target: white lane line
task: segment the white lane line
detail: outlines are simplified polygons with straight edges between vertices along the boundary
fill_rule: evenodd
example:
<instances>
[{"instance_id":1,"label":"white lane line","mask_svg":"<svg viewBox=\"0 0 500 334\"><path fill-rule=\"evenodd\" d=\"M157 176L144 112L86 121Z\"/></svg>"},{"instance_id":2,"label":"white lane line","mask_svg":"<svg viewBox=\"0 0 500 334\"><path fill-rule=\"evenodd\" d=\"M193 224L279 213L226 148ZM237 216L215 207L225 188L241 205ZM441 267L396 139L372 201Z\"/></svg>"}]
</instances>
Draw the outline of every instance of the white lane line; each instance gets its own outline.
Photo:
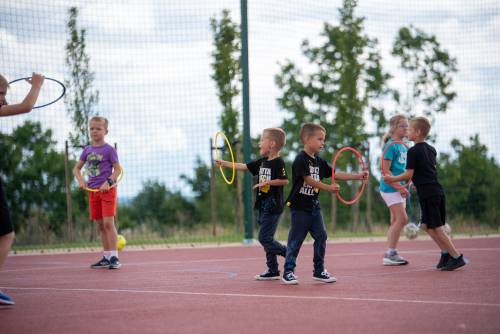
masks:
<instances>
[{"instance_id":1,"label":"white lane line","mask_svg":"<svg viewBox=\"0 0 500 334\"><path fill-rule=\"evenodd\" d=\"M242 258L226 258L191 260L187 259L183 260L154 261L130 262L123 263L128 267L133 266L168 265L180 264L184 265L188 263L204 263L227 262L249 261L262 260L262 257L246 257ZM38 271L50 270L71 269L86 269L89 267L80 265L42 267L44 266L36 267L13 269L3 269L2 273L15 272ZM335 253L326 254L326 257L364 256L379 255L384 253L379 251L372 251L368 252ZM400 254L428 254L426 253L438 254L437 250L434 249L430 250L415 250L401 251ZM500 251L500 248L462 248L461 251L465 253L477 251ZM301 258L312 258L312 255L302 255ZM68 263L74 263L74 261ZM42 261L41 265L43 265Z\"/></svg>"},{"instance_id":2,"label":"white lane line","mask_svg":"<svg viewBox=\"0 0 500 334\"><path fill-rule=\"evenodd\" d=\"M310 296L255 294L227 293L196 292L180 291L167 291L145 290L117 289L95 289L73 288L54 288L48 287L44 288L30 287L10 287L2 286L1 289L15 290L38 291L80 292L90 292L101 293L105 292L112 293L126 293L149 294L160 294L177 295L223 297L261 298L274 299L314 300L325 301L344 301L365 302L388 303L426 304L433 305L467 306L478 307L487 307L500 308L500 304L452 301L422 300L407 299L409 300L399 299L367 298L355 297L314 296Z\"/></svg>"}]
</instances>

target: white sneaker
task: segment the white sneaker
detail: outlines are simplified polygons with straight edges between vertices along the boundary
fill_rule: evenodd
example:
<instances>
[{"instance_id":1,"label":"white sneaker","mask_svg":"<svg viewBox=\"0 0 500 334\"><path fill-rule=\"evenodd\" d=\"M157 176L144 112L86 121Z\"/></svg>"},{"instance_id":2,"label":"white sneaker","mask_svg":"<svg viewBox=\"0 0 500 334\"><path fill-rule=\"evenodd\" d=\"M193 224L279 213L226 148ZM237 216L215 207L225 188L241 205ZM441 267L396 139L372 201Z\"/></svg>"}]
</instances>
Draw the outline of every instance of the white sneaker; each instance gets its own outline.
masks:
<instances>
[{"instance_id":1,"label":"white sneaker","mask_svg":"<svg viewBox=\"0 0 500 334\"><path fill-rule=\"evenodd\" d=\"M383 265L388 266L394 266L403 265L407 265L409 262L402 257L397 253L391 255L385 254L383 260Z\"/></svg>"}]
</instances>

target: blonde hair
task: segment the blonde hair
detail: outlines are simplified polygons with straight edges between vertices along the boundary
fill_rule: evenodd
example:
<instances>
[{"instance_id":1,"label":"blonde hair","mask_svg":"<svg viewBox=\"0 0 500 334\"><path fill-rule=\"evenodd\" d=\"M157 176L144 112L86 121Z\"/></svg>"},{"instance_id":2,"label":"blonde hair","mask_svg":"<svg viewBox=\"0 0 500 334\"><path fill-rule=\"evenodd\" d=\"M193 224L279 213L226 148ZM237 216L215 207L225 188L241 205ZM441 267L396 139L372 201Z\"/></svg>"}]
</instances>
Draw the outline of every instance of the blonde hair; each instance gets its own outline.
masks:
<instances>
[{"instance_id":1,"label":"blonde hair","mask_svg":"<svg viewBox=\"0 0 500 334\"><path fill-rule=\"evenodd\" d=\"M413 127L417 130L421 131L421 135L425 138L427 137L430 131L431 127L431 125L428 119L424 117L416 117L412 119L411 118L410 122L412 126Z\"/></svg>"},{"instance_id":2,"label":"blonde hair","mask_svg":"<svg viewBox=\"0 0 500 334\"><path fill-rule=\"evenodd\" d=\"M306 123L302 125L300 132L300 138L303 144L305 140L305 139L313 135L318 131L323 131L326 135L326 129L322 126L318 124L312 123Z\"/></svg>"},{"instance_id":3,"label":"blonde hair","mask_svg":"<svg viewBox=\"0 0 500 334\"><path fill-rule=\"evenodd\" d=\"M107 119L107 118L100 116L93 116L89 121L89 123L93 121L103 122L106 130L108 129L108 125L109 123Z\"/></svg>"},{"instance_id":4,"label":"blonde hair","mask_svg":"<svg viewBox=\"0 0 500 334\"><path fill-rule=\"evenodd\" d=\"M277 147L278 151L279 150L285 145L286 141L286 135L285 131L280 128L267 128L263 130L263 136L267 137L276 143Z\"/></svg>"},{"instance_id":5,"label":"blonde hair","mask_svg":"<svg viewBox=\"0 0 500 334\"><path fill-rule=\"evenodd\" d=\"M399 114L392 116L389 121L389 128L382 138L382 142L385 143L388 141L392 134L397 128L400 122L400 121L408 119L407 118L407 117L403 115Z\"/></svg>"},{"instance_id":6,"label":"blonde hair","mask_svg":"<svg viewBox=\"0 0 500 334\"><path fill-rule=\"evenodd\" d=\"M0 86L3 87L9 88L9 84L7 79L3 76L0 73Z\"/></svg>"}]
</instances>

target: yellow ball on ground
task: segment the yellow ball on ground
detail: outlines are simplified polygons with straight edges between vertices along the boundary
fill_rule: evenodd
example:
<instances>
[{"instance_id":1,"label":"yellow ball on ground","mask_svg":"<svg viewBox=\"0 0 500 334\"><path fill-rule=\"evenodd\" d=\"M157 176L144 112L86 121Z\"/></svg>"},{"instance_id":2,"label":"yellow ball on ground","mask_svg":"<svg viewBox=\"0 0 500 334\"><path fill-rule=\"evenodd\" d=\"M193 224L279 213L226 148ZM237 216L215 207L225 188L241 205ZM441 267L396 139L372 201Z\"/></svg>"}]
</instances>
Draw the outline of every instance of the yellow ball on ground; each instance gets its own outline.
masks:
<instances>
[{"instance_id":1,"label":"yellow ball on ground","mask_svg":"<svg viewBox=\"0 0 500 334\"><path fill-rule=\"evenodd\" d=\"M126 240L124 236L122 235L118 235L117 240L117 250L119 251L123 250L126 244Z\"/></svg>"}]
</instances>

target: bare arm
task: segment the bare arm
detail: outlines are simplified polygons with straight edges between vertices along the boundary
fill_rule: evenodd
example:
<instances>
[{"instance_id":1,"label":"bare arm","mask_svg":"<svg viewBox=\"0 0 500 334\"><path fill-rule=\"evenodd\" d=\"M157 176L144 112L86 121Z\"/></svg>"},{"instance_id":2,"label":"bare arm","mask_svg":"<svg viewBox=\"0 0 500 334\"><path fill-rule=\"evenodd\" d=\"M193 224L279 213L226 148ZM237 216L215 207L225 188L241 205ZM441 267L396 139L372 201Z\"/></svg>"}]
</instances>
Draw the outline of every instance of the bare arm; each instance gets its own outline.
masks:
<instances>
[{"instance_id":1,"label":"bare arm","mask_svg":"<svg viewBox=\"0 0 500 334\"><path fill-rule=\"evenodd\" d=\"M285 186L289 184L289 181L286 179L275 179L271 180L268 180L258 184L254 185L253 189L260 188L268 185L273 186Z\"/></svg>"},{"instance_id":2,"label":"bare arm","mask_svg":"<svg viewBox=\"0 0 500 334\"><path fill-rule=\"evenodd\" d=\"M386 176L384 176L384 182L391 182L406 181L410 180L413 176L414 170L412 169L407 169L405 172L397 176L390 175Z\"/></svg>"},{"instance_id":3,"label":"bare arm","mask_svg":"<svg viewBox=\"0 0 500 334\"><path fill-rule=\"evenodd\" d=\"M31 89L21 103L11 105L5 104L0 107L0 116L10 116L20 114L27 113L31 111L36 102L42 85L45 78L39 74L33 73L32 78L28 81L31 85Z\"/></svg>"},{"instance_id":4,"label":"bare arm","mask_svg":"<svg viewBox=\"0 0 500 334\"><path fill-rule=\"evenodd\" d=\"M122 170L120 165L119 162L115 162L114 164L113 162L113 171L110 177L109 178L115 183ZM111 187L111 186L108 182L108 180L105 180L101 186L99 187L99 191L104 192L109 191Z\"/></svg>"},{"instance_id":5,"label":"bare arm","mask_svg":"<svg viewBox=\"0 0 500 334\"><path fill-rule=\"evenodd\" d=\"M76 178L81 189L82 187L82 189L86 188L86 185L82 175L81 174L81 170L84 165L85 162L80 160L76 163L76 164L73 169L73 174Z\"/></svg>"},{"instance_id":6,"label":"bare arm","mask_svg":"<svg viewBox=\"0 0 500 334\"><path fill-rule=\"evenodd\" d=\"M335 179L338 180L344 180L342 181L351 180L358 180L367 179L369 174L369 173L367 170L366 172L356 173L336 172L335 175Z\"/></svg>"},{"instance_id":7,"label":"bare arm","mask_svg":"<svg viewBox=\"0 0 500 334\"><path fill-rule=\"evenodd\" d=\"M223 160L216 159L215 162L216 165L226 168L232 168L233 165L232 162ZM234 162L236 163L234 165L236 170L243 171L247 171L248 169L246 165L246 164Z\"/></svg>"},{"instance_id":8,"label":"bare arm","mask_svg":"<svg viewBox=\"0 0 500 334\"><path fill-rule=\"evenodd\" d=\"M310 176L304 176L304 182L314 188L318 188L319 189L330 192L336 192L340 189L338 184L329 185L322 182L314 179Z\"/></svg>"},{"instance_id":9,"label":"bare arm","mask_svg":"<svg viewBox=\"0 0 500 334\"><path fill-rule=\"evenodd\" d=\"M385 160L385 162L383 165L382 175L384 175L384 182L389 183L387 184L393 187L393 188L397 189L402 185L400 184L394 180L387 181L385 180L385 176L388 176L393 177L392 173L390 170L392 164L392 160Z\"/></svg>"}]
</instances>

